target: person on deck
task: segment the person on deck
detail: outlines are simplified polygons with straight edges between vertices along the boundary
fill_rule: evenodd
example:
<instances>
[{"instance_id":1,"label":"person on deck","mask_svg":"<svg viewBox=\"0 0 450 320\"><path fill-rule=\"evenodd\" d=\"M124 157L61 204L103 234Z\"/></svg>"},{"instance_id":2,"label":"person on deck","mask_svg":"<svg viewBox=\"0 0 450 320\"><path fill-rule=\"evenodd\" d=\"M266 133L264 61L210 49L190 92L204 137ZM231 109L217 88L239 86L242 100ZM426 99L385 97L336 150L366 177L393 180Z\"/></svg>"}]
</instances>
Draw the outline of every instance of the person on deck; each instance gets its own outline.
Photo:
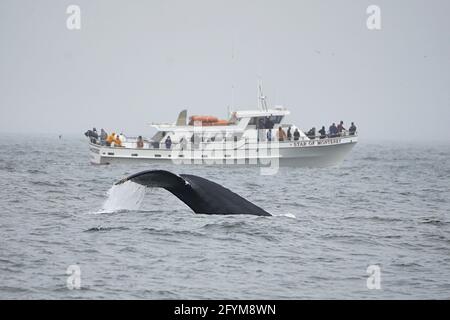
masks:
<instances>
[{"instance_id":1,"label":"person on deck","mask_svg":"<svg viewBox=\"0 0 450 320\"><path fill-rule=\"evenodd\" d=\"M278 132L277 130L277 135L278 141L283 141L287 139L287 137L285 131L281 128L283 127L279 127Z\"/></svg>"},{"instance_id":2,"label":"person on deck","mask_svg":"<svg viewBox=\"0 0 450 320\"><path fill-rule=\"evenodd\" d=\"M187 145L187 142L185 138L186 137L182 137L180 140L179 145L180 143L180 149L182 150L186 149Z\"/></svg>"},{"instance_id":3,"label":"person on deck","mask_svg":"<svg viewBox=\"0 0 450 320\"><path fill-rule=\"evenodd\" d=\"M336 123L332 123L332 124L329 128L329 136L332 137L336 137L338 133L338 129L335 124Z\"/></svg>"},{"instance_id":4,"label":"person on deck","mask_svg":"<svg viewBox=\"0 0 450 320\"><path fill-rule=\"evenodd\" d=\"M351 122L351 127L350 125L349 131L350 135L355 135L356 129L357 129L355 125L354 126L354 122Z\"/></svg>"},{"instance_id":5,"label":"person on deck","mask_svg":"<svg viewBox=\"0 0 450 320\"><path fill-rule=\"evenodd\" d=\"M170 136L168 136L165 141L165 143L166 149L170 149L172 144L172 142Z\"/></svg>"},{"instance_id":6,"label":"person on deck","mask_svg":"<svg viewBox=\"0 0 450 320\"><path fill-rule=\"evenodd\" d=\"M88 137L90 139L91 143L97 143L98 137L99 137L97 132L95 128L92 129L94 130L88 130L84 133L86 137Z\"/></svg>"},{"instance_id":7,"label":"person on deck","mask_svg":"<svg viewBox=\"0 0 450 320\"><path fill-rule=\"evenodd\" d=\"M139 136L137 142L136 141L137 147L138 148L143 148L144 146L144 144L142 136Z\"/></svg>"},{"instance_id":8,"label":"person on deck","mask_svg":"<svg viewBox=\"0 0 450 320\"><path fill-rule=\"evenodd\" d=\"M314 127L312 128L308 131L307 135L309 139L315 139L316 135L316 128Z\"/></svg>"},{"instance_id":9,"label":"person on deck","mask_svg":"<svg viewBox=\"0 0 450 320\"><path fill-rule=\"evenodd\" d=\"M292 138L291 127L289 127L287 131L287 138L289 141L293 139Z\"/></svg>"},{"instance_id":10,"label":"person on deck","mask_svg":"<svg viewBox=\"0 0 450 320\"><path fill-rule=\"evenodd\" d=\"M338 132L341 136L343 132L344 131L346 130L343 125L344 124L342 120L341 120L338 126L337 125Z\"/></svg>"},{"instance_id":11,"label":"person on deck","mask_svg":"<svg viewBox=\"0 0 450 320\"><path fill-rule=\"evenodd\" d=\"M122 140L121 142L120 137L119 135L115 135L114 144L115 147L122 147Z\"/></svg>"},{"instance_id":12,"label":"person on deck","mask_svg":"<svg viewBox=\"0 0 450 320\"><path fill-rule=\"evenodd\" d=\"M325 126L322 126L321 130L318 131L320 135L320 139L322 139L326 138L326 133Z\"/></svg>"},{"instance_id":13,"label":"person on deck","mask_svg":"<svg viewBox=\"0 0 450 320\"><path fill-rule=\"evenodd\" d=\"M294 140L297 141L298 141L300 137L300 133L297 128L296 128L293 135L294 135Z\"/></svg>"},{"instance_id":14,"label":"person on deck","mask_svg":"<svg viewBox=\"0 0 450 320\"><path fill-rule=\"evenodd\" d=\"M111 144L115 141L115 137L116 135L114 132L109 135L108 136L106 140L106 144L107 146L111 146Z\"/></svg>"},{"instance_id":15,"label":"person on deck","mask_svg":"<svg viewBox=\"0 0 450 320\"><path fill-rule=\"evenodd\" d=\"M101 145L105 145L106 143L106 141L108 137L108 135L104 129L102 127L100 135L100 139Z\"/></svg>"}]
</instances>

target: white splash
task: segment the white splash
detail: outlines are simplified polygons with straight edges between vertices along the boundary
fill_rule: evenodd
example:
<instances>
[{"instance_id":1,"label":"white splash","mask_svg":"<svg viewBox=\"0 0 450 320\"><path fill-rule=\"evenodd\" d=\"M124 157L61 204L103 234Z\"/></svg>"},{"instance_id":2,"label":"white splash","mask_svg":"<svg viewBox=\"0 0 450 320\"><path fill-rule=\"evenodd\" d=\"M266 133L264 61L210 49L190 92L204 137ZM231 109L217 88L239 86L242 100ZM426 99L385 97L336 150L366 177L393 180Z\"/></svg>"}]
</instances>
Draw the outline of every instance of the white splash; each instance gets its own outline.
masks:
<instances>
[{"instance_id":1,"label":"white splash","mask_svg":"<svg viewBox=\"0 0 450 320\"><path fill-rule=\"evenodd\" d=\"M294 214L288 213L284 213L286 214L272 214L275 216L281 216L291 218L296 219L296 216Z\"/></svg>"},{"instance_id":2,"label":"white splash","mask_svg":"<svg viewBox=\"0 0 450 320\"><path fill-rule=\"evenodd\" d=\"M138 210L145 196L146 191L146 187L139 184L128 181L118 185L114 185L108 190L107 195L108 197L104 203L101 210L102 213L110 213L119 211L124 210Z\"/></svg>"}]
</instances>

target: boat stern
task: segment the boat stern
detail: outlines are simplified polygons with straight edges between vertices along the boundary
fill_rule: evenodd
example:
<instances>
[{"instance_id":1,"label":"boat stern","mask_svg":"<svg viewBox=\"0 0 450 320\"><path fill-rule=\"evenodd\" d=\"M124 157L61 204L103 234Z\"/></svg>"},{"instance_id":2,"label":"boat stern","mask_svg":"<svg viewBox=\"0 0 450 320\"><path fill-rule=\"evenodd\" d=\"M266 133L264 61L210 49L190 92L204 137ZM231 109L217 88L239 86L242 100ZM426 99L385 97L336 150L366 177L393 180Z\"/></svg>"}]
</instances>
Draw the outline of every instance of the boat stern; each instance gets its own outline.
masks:
<instances>
[{"instance_id":1,"label":"boat stern","mask_svg":"<svg viewBox=\"0 0 450 320\"><path fill-rule=\"evenodd\" d=\"M93 164L106 164L102 161L101 152L101 146L91 143L89 144L89 148L90 162Z\"/></svg>"}]
</instances>

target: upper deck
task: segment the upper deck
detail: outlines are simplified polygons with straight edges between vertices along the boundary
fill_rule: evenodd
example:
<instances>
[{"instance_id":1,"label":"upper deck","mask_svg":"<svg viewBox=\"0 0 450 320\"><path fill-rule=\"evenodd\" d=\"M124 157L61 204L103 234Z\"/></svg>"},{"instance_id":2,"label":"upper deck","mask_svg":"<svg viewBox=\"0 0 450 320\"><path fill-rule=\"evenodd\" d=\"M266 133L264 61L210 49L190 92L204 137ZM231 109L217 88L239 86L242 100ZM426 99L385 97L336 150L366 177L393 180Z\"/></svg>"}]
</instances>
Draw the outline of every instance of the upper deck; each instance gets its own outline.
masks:
<instances>
[{"instance_id":1,"label":"upper deck","mask_svg":"<svg viewBox=\"0 0 450 320\"><path fill-rule=\"evenodd\" d=\"M231 131L242 132L247 129L248 125L257 125L260 120L268 119L275 125L281 124L285 116L290 114L290 111L283 107L277 106L272 109L262 110L243 110L231 112L230 118L226 124L208 126L210 125L204 125L200 122L192 122L187 123L185 119L180 121L181 114L187 110L183 110L175 123L152 123L151 126L159 131L170 131L174 132L187 131L193 131L195 126L196 130L206 131L204 132ZM185 113L183 117L187 117Z\"/></svg>"}]
</instances>

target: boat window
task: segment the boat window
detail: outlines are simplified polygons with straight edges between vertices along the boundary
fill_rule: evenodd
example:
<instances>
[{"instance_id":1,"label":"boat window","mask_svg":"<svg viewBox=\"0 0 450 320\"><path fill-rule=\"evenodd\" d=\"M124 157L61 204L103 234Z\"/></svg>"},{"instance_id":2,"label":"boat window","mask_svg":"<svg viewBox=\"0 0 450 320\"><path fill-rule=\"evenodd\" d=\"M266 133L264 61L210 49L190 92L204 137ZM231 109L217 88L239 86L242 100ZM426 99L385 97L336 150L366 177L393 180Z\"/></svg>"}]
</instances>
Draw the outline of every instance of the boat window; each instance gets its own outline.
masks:
<instances>
[{"instance_id":1,"label":"boat window","mask_svg":"<svg viewBox=\"0 0 450 320\"><path fill-rule=\"evenodd\" d=\"M249 125L256 125L257 130L258 129L269 129L273 128L274 125L281 123L283 116L264 116L260 117L252 117L250 121L249 120Z\"/></svg>"},{"instance_id":2,"label":"boat window","mask_svg":"<svg viewBox=\"0 0 450 320\"><path fill-rule=\"evenodd\" d=\"M273 116L267 117L263 116L264 117L252 117L249 122L248 125L257 125L265 122L267 118L268 118L275 124L279 124L281 121L283 117L284 116Z\"/></svg>"},{"instance_id":3,"label":"boat window","mask_svg":"<svg viewBox=\"0 0 450 320\"><path fill-rule=\"evenodd\" d=\"M249 125L256 125L258 122L259 117L252 117L248 124Z\"/></svg>"},{"instance_id":4,"label":"boat window","mask_svg":"<svg viewBox=\"0 0 450 320\"><path fill-rule=\"evenodd\" d=\"M270 116L270 120L275 124L279 124L281 121L283 117L284 116Z\"/></svg>"}]
</instances>

